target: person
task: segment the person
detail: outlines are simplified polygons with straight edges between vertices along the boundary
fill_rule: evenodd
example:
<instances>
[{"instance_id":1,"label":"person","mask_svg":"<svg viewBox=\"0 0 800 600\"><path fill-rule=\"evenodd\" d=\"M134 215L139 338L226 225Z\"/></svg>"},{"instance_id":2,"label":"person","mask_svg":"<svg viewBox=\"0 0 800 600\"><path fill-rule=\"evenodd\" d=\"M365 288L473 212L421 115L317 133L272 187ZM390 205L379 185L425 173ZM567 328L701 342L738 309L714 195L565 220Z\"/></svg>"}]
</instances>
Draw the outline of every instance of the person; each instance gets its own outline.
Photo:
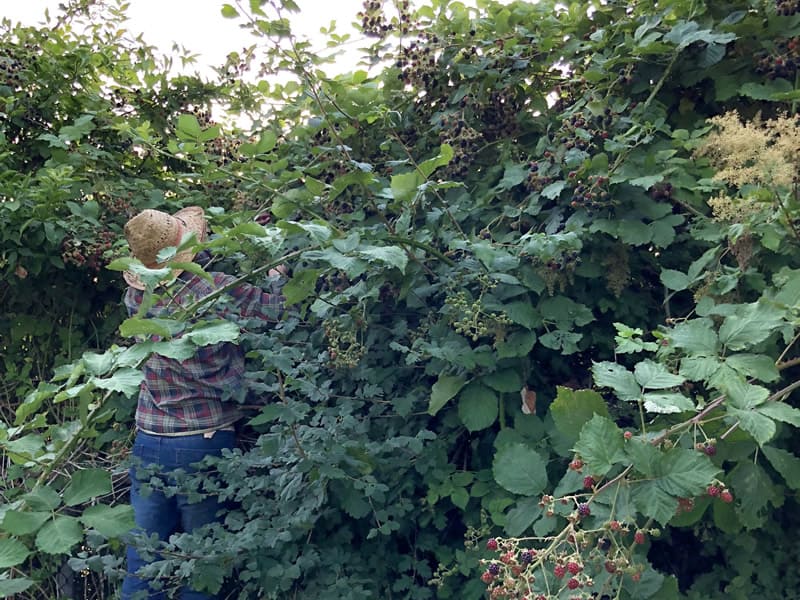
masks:
<instances>
[{"instance_id":1,"label":"person","mask_svg":"<svg viewBox=\"0 0 800 600\"><path fill-rule=\"evenodd\" d=\"M220 506L216 497L206 497L198 502L191 502L187 493L166 494L156 486L146 486L154 469L168 486L176 483L169 473L179 469L187 473L195 473L199 462L208 456L218 456L236 444L234 425L242 416L239 405L232 396L244 388L245 359L243 350L235 343L225 342L197 348L194 357L181 361L154 354L143 364L144 379L140 387L135 418L136 432L132 453L130 501L134 512L135 534L156 535L162 542L178 531L188 532L217 520ZM202 208L191 205L172 214L152 209L144 210L126 222L124 230L132 255L149 268L160 268L158 253L165 248L178 247L186 235L194 233L200 243L206 239L207 225ZM165 317L234 282L235 277L210 270L211 281L181 269L173 269L169 278L159 284L155 303L147 309L147 317ZM256 286L241 283L226 292L219 313L236 311L239 315L274 323L280 319L284 301L280 293L268 293ZM139 554L133 534L127 549L127 573L122 586L121 600L164 600L167 594L136 573L147 561ZM134 272L126 271L123 276L128 286L123 300L130 316L139 311L145 296L145 284ZM207 600L212 596L183 587L180 592L180 600ZM172 260L176 263L192 261L197 253L189 249L177 253ZM270 271L270 275L281 275L280 271Z\"/></svg>"}]
</instances>

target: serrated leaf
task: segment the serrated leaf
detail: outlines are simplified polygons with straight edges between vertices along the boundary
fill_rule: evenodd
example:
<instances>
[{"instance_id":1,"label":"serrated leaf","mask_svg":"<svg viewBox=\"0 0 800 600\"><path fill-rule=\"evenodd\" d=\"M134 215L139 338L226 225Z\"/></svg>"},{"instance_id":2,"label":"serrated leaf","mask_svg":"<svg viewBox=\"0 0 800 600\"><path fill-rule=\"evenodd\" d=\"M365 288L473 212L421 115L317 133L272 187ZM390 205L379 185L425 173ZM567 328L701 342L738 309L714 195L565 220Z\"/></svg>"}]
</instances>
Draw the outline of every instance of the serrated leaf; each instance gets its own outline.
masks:
<instances>
[{"instance_id":1,"label":"serrated leaf","mask_svg":"<svg viewBox=\"0 0 800 600\"><path fill-rule=\"evenodd\" d=\"M29 550L23 543L13 539L5 538L7 539L0 539L0 568L7 568L16 566L24 562L30 554Z\"/></svg>"},{"instance_id":2,"label":"serrated leaf","mask_svg":"<svg viewBox=\"0 0 800 600\"><path fill-rule=\"evenodd\" d=\"M5 514L2 521L2 529L10 534L20 536L35 533L53 514L49 512L8 510Z\"/></svg>"},{"instance_id":3,"label":"serrated leaf","mask_svg":"<svg viewBox=\"0 0 800 600\"><path fill-rule=\"evenodd\" d=\"M536 496L544 490L547 484L546 464L540 455L533 449L522 443L515 443L500 448L495 455L493 463L493 472L495 481L503 488L513 493L530 496Z\"/></svg>"},{"instance_id":4,"label":"serrated leaf","mask_svg":"<svg viewBox=\"0 0 800 600\"><path fill-rule=\"evenodd\" d=\"M52 511L59 507L61 503L61 497L56 491L49 487L39 487L21 497L27 506L36 511Z\"/></svg>"},{"instance_id":5,"label":"serrated leaf","mask_svg":"<svg viewBox=\"0 0 800 600\"><path fill-rule=\"evenodd\" d=\"M543 508L539 504L539 498L522 498L506 514L505 531L507 535L514 537L520 536L541 516Z\"/></svg>"},{"instance_id":6,"label":"serrated leaf","mask_svg":"<svg viewBox=\"0 0 800 600\"><path fill-rule=\"evenodd\" d=\"M771 446L764 446L760 449L768 459L773 468L783 477L787 485L792 489L796 490L800 489L800 458L785 450Z\"/></svg>"},{"instance_id":7,"label":"serrated leaf","mask_svg":"<svg viewBox=\"0 0 800 600\"><path fill-rule=\"evenodd\" d=\"M495 393L489 388L473 381L459 392L458 407L458 413L461 421L469 431L478 431L493 425L498 415L498 399Z\"/></svg>"},{"instance_id":8,"label":"serrated leaf","mask_svg":"<svg viewBox=\"0 0 800 600\"><path fill-rule=\"evenodd\" d=\"M48 554L55 554L68 553L71 548L83 539L83 530L77 518L68 516L58 515L51 521L46 524L40 529L35 541L37 549Z\"/></svg>"},{"instance_id":9,"label":"serrated leaf","mask_svg":"<svg viewBox=\"0 0 800 600\"><path fill-rule=\"evenodd\" d=\"M523 302L513 302L503 305L503 311L510 320L531 330L541 324L541 317L533 306L528 302Z\"/></svg>"},{"instance_id":10,"label":"serrated leaf","mask_svg":"<svg viewBox=\"0 0 800 600\"><path fill-rule=\"evenodd\" d=\"M630 457L632 465L637 472L649 478L655 477L658 472L659 465L662 455L661 451L646 440L640 439L634 439L627 441L624 445L625 453Z\"/></svg>"},{"instance_id":11,"label":"serrated leaf","mask_svg":"<svg viewBox=\"0 0 800 600\"><path fill-rule=\"evenodd\" d=\"M672 346L683 349L690 354L712 356L716 355L719 346L717 334L712 328L713 326L711 319L704 318L686 321L675 326L669 333L669 341Z\"/></svg>"},{"instance_id":12,"label":"serrated leaf","mask_svg":"<svg viewBox=\"0 0 800 600\"><path fill-rule=\"evenodd\" d=\"M548 185L541 191L541 195L546 198L553 200L557 198L561 193L566 186L566 182L562 181L557 181Z\"/></svg>"},{"instance_id":13,"label":"serrated leaf","mask_svg":"<svg viewBox=\"0 0 800 600\"><path fill-rule=\"evenodd\" d=\"M240 329L237 324L229 321L221 320L219 321L209 321L201 322L183 335L183 338L189 340L197 346L206 346L218 344L224 342L233 342L239 339Z\"/></svg>"},{"instance_id":14,"label":"serrated leaf","mask_svg":"<svg viewBox=\"0 0 800 600\"><path fill-rule=\"evenodd\" d=\"M433 416L451 399L455 396L464 385L466 381L465 377L448 375L440 375L436 382L432 385L431 395L429 404L428 413Z\"/></svg>"},{"instance_id":15,"label":"serrated leaf","mask_svg":"<svg viewBox=\"0 0 800 600\"><path fill-rule=\"evenodd\" d=\"M393 175L391 179L391 189L393 197L397 201L406 203L412 201L416 196L418 187L425 181L420 173L415 170L411 172Z\"/></svg>"},{"instance_id":16,"label":"serrated leaf","mask_svg":"<svg viewBox=\"0 0 800 600\"><path fill-rule=\"evenodd\" d=\"M725 360L726 364L744 376L754 378L766 382L772 382L779 379L780 375L772 358L766 355L746 354L736 354L727 357Z\"/></svg>"},{"instance_id":17,"label":"serrated leaf","mask_svg":"<svg viewBox=\"0 0 800 600\"><path fill-rule=\"evenodd\" d=\"M750 434L760 446L771 440L776 431L776 426L774 421L770 418L752 410L743 410L732 407L728 407L728 414L733 418L738 419L739 425L743 430Z\"/></svg>"},{"instance_id":18,"label":"serrated leaf","mask_svg":"<svg viewBox=\"0 0 800 600\"><path fill-rule=\"evenodd\" d=\"M730 350L742 350L755 345L763 341L784 323L784 312L763 302L757 302L738 308L736 314L726 317L719 330L719 340Z\"/></svg>"},{"instance_id":19,"label":"serrated leaf","mask_svg":"<svg viewBox=\"0 0 800 600\"><path fill-rule=\"evenodd\" d=\"M663 526L675 515L678 505L676 498L662 489L657 482L649 481L645 481L635 485L631 494L633 502L637 509L646 517L653 519Z\"/></svg>"},{"instance_id":20,"label":"serrated leaf","mask_svg":"<svg viewBox=\"0 0 800 600\"><path fill-rule=\"evenodd\" d=\"M669 414L695 410L695 405L690 399L679 393L645 393L643 397L644 401L644 407L646 411L659 414Z\"/></svg>"},{"instance_id":21,"label":"serrated leaf","mask_svg":"<svg viewBox=\"0 0 800 600\"><path fill-rule=\"evenodd\" d=\"M374 246L358 250L358 255L366 259L371 262L381 262L397 269L404 274L408 261L408 256L405 251L398 247L394 246L386 246L384 247Z\"/></svg>"},{"instance_id":22,"label":"serrated leaf","mask_svg":"<svg viewBox=\"0 0 800 600\"><path fill-rule=\"evenodd\" d=\"M114 506L99 504L86 508L79 519L88 527L95 529L106 538L117 538L123 536L131 530L135 526L132 506L126 504Z\"/></svg>"},{"instance_id":23,"label":"serrated leaf","mask_svg":"<svg viewBox=\"0 0 800 600\"><path fill-rule=\"evenodd\" d=\"M627 401L635 401L640 399L642 392L633 373L629 371L622 366L608 361L598 362L593 364L592 369L593 378L596 386L601 387L608 387L612 389L620 399Z\"/></svg>"},{"instance_id":24,"label":"serrated leaf","mask_svg":"<svg viewBox=\"0 0 800 600\"><path fill-rule=\"evenodd\" d=\"M537 335L531 331L516 331L508 335L504 341L497 341L496 348L498 358L506 358L522 356L527 356L531 351L537 340Z\"/></svg>"},{"instance_id":25,"label":"serrated leaf","mask_svg":"<svg viewBox=\"0 0 800 600\"><path fill-rule=\"evenodd\" d=\"M575 452L580 455L587 467L588 472L597 476L602 476L609 472L618 462L626 460L625 454L623 450L623 432L610 419L596 414L582 428L577 442L574 447Z\"/></svg>"},{"instance_id":26,"label":"serrated leaf","mask_svg":"<svg viewBox=\"0 0 800 600\"><path fill-rule=\"evenodd\" d=\"M139 391L139 386L144 379L144 375L141 371L131 368L123 368L117 370L110 378L99 378L95 377L90 380L93 385L98 388L108 390L119 392L128 397L131 397Z\"/></svg>"},{"instance_id":27,"label":"serrated leaf","mask_svg":"<svg viewBox=\"0 0 800 600\"><path fill-rule=\"evenodd\" d=\"M281 292L283 294L286 305L292 305L302 301L314 293L317 280L323 271L318 269L307 268L299 271L293 274L292 278L283 285Z\"/></svg>"},{"instance_id":28,"label":"serrated leaf","mask_svg":"<svg viewBox=\"0 0 800 600\"><path fill-rule=\"evenodd\" d=\"M691 381L705 381L712 377L720 367L721 363L715 358L711 357L688 357L682 359L680 365L679 374L687 379Z\"/></svg>"},{"instance_id":29,"label":"serrated leaf","mask_svg":"<svg viewBox=\"0 0 800 600\"><path fill-rule=\"evenodd\" d=\"M733 373L733 376L726 378L722 383L721 387L728 397L729 404L740 409L750 409L763 403L769 396L769 390L763 387L747 383L743 378Z\"/></svg>"},{"instance_id":30,"label":"serrated leaf","mask_svg":"<svg viewBox=\"0 0 800 600\"><path fill-rule=\"evenodd\" d=\"M670 373L664 365L649 360L645 360L636 364L634 368L634 376L638 384L644 389L664 389L679 386L686 380L683 377Z\"/></svg>"},{"instance_id":31,"label":"serrated leaf","mask_svg":"<svg viewBox=\"0 0 800 600\"><path fill-rule=\"evenodd\" d=\"M790 406L784 402L771 402L761 405L756 411L775 420L787 423L800 428L800 409Z\"/></svg>"},{"instance_id":32,"label":"serrated leaf","mask_svg":"<svg viewBox=\"0 0 800 600\"><path fill-rule=\"evenodd\" d=\"M454 155L454 149L448 144L441 144L438 155L419 164L418 169L426 179L438 168L442 166L446 166L452 159Z\"/></svg>"},{"instance_id":33,"label":"serrated leaf","mask_svg":"<svg viewBox=\"0 0 800 600\"><path fill-rule=\"evenodd\" d=\"M81 359L87 370L91 375L102 376L110 370L114 361L114 356L112 352L108 352L101 354L87 352L82 355Z\"/></svg>"},{"instance_id":34,"label":"serrated leaf","mask_svg":"<svg viewBox=\"0 0 800 600\"><path fill-rule=\"evenodd\" d=\"M485 375L481 378L481 382L487 385L498 392L511 393L518 393L523 386L522 377L517 369L504 369Z\"/></svg>"},{"instance_id":35,"label":"serrated leaf","mask_svg":"<svg viewBox=\"0 0 800 600\"><path fill-rule=\"evenodd\" d=\"M705 454L692 450L675 448L665 453L660 460L657 473L659 485L666 491L677 497L684 497L689 498L694 497L706 490L708 486L721 471Z\"/></svg>"},{"instance_id":36,"label":"serrated leaf","mask_svg":"<svg viewBox=\"0 0 800 600\"><path fill-rule=\"evenodd\" d=\"M736 507L738 515L743 525L750 530L760 527L765 523L767 515L766 510L768 502L776 500L776 493L772 480L761 465L750 461L742 461L727 475L726 480L730 486L737 501Z\"/></svg>"},{"instance_id":37,"label":"serrated leaf","mask_svg":"<svg viewBox=\"0 0 800 600\"><path fill-rule=\"evenodd\" d=\"M63 497L65 505L70 506L81 504L96 497L110 493L112 489L110 473L106 470L100 469L81 469L72 474L69 485L65 489L63 493Z\"/></svg>"},{"instance_id":38,"label":"serrated leaf","mask_svg":"<svg viewBox=\"0 0 800 600\"><path fill-rule=\"evenodd\" d=\"M555 400L550 404L550 411L557 429L562 433L571 445L577 440L583 426L597 414L604 417L608 417L608 409L605 402L600 394L592 390L573 390L569 388L558 386Z\"/></svg>"}]
</instances>

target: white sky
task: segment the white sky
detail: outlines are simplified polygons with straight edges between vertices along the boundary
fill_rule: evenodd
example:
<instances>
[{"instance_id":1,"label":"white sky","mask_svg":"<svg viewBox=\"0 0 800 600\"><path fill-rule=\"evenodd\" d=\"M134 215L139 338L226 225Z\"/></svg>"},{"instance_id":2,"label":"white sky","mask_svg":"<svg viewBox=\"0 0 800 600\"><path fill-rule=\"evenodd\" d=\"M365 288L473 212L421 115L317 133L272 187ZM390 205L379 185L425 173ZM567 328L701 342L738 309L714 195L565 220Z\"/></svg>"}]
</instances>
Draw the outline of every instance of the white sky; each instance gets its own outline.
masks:
<instances>
[{"instance_id":1,"label":"white sky","mask_svg":"<svg viewBox=\"0 0 800 600\"><path fill-rule=\"evenodd\" d=\"M222 64L228 52L240 50L253 43L253 37L237 26L242 20L222 18L220 10L225 0L130 0L128 28L135 34L144 33L144 38L147 42L160 48L165 53L169 53L174 41L198 55L196 67L202 71L202 67ZM336 33L351 33L357 39L360 35L351 28L351 23L357 20L355 15L362 8L362 0L295 0L302 13L291 15L293 31L300 36L317 37L321 27L328 27L333 19L337 21ZM59 12L57 7L62 0L0 0L0 16L29 25L35 25L44 22L45 9L49 9L51 18ZM324 43L320 43L320 49L324 48Z\"/></svg>"}]
</instances>

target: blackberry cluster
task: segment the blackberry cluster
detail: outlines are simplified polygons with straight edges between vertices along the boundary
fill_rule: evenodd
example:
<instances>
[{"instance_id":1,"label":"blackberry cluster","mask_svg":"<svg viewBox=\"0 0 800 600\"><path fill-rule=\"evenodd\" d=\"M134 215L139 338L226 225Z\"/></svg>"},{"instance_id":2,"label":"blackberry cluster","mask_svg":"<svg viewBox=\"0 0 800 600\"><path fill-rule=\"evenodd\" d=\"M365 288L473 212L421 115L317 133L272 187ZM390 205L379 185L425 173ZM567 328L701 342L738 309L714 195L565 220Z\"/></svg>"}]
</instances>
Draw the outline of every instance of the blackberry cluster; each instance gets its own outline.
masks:
<instances>
[{"instance_id":1,"label":"blackberry cluster","mask_svg":"<svg viewBox=\"0 0 800 600\"><path fill-rule=\"evenodd\" d=\"M109 194L105 192L97 192L94 196L99 205L102 207L103 211L113 215L121 215L127 218L133 215L134 210L131 203L133 193L129 192L124 196L117 196Z\"/></svg>"},{"instance_id":2,"label":"blackberry cluster","mask_svg":"<svg viewBox=\"0 0 800 600\"><path fill-rule=\"evenodd\" d=\"M436 79L436 59L432 46L422 41L412 41L408 47L400 47L395 66L401 70L397 77L405 84L427 89Z\"/></svg>"},{"instance_id":3,"label":"blackberry cluster","mask_svg":"<svg viewBox=\"0 0 800 600\"><path fill-rule=\"evenodd\" d=\"M776 0L776 6L777 14L781 16L792 16L800 12L800 0Z\"/></svg>"},{"instance_id":4,"label":"blackberry cluster","mask_svg":"<svg viewBox=\"0 0 800 600\"><path fill-rule=\"evenodd\" d=\"M246 158L240 154L240 148L242 144L242 140L221 136L210 141L207 147L206 152L214 157L216 162L220 166L225 166L232 162L246 162Z\"/></svg>"},{"instance_id":5,"label":"blackberry cluster","mask_svg":"<svg viewBox=\"0 0 800 600\"><path fill-rule=\"evenodd\" d=\"M482 119L485 124L483 135L489 142L499 139L514 137L519 133L517 118L522 111L523 107L522 101L515 94L494 91L490 94L487 104L482 107Z\"/></svg>"},{"instance_id":6,"label":"blackberry cluster","mask_svg":"<svg viewBox=\"0 0 800 600\"><path fill-rule=\"evenodd\" d=\"M793 81L797 74L800 63L800 37L795 37L787 40L783 40L776 43L774 52L762 52L755 55L756 63L756 72L762 75L766 75L770 79L783 78ZM800 0L796 3L800 6Z\"/></svg>"},{"instance_id":7,"label":"blackberry cluster","mask_svg":"<svg viewBox=\"0 0 800 600\"><path fill-rule=\"evenodd\" d=\"M530 192L536 192L540 191L555 180L548 174L555 161L551 152L547 151L544 158L548 159L545 163L541 163L534 161L529 162L529 172L525 184L526 190Z\"/></svg>"},{"instance_id":8,"label":"blackberry cluster","mask_svg":"<svg viewBox=\"0 0 800 600\"><path fill-rule=\"evenodd\" d=\"M607 187L609 179L604 176L590 176L586 179L578 182L575 188L573 198L570 204L574 208L580 206L585 206L589 208L597 208L604 205L608 202L609 196ZM571 172L569 177L576 177L575 173Z\"/></svg>"},{"instance_id":9,"label":"blackberry cluster","mask_svg":"<svg viewBox=\"0 0 800 600\"><path fill-rule=\"evenodd\" d=\"M654 186L649 190L649 194L652 199L659 201L667 201L671 200L673 192L673 187L671 183L667 182L668 183L658 184Z\"/></svg>"},{"instance_id":10,"label":"blackberry cluster","mask_svg":"<svg viewBox=\"0 0 800 600\"><path fill-rule=\"evenodd\" d=\"M23 68L23 63L13 58L6 56L0 56L0 84L15 89L19 88L23 82L20 73Z\"/></svg>"},{"instance_id":11,"label":"blackberry cluster","mask_svg":"<svg viewBox=\"0 0 800 600\"><path fill-rule=\"evenodd\" d=\"M408 35L412 27L416 25L412 20L410 0L401 0L395 3L398 12L398 16L390 21L386 16L383 7L383 0L365 0L362 5L362 10L356 15L361 21L361 27L364 34L371 37L383 38L392 31L398 31L403 35Z\"/></svg>"},{"instance_id":12,"label":"blackberry cluster","mask_svg":"<svg viewBox=\"0 0 800 600\"><path fill-rule=\"evenodd\" d=\"M61 256L65 265L73 265L79 268L86 267L97 273L107 262L106 252L111 249L114 235L110 230L102 229L98 234L95 241L89 242L84 242L77 238L73 237L67 237L62 241Z\"/></svg>"},{"instance_id":13,"label":"blackberry cluster","mask_svg":"<svg viewBox=\"0 0 800 600\"><path fill-rule=\"evenodd\" d=\"M444 117L441 122L442 128L439 133L441 142L451 145L455 153L450 163L443 171L444 176L458 178L464 178L469 172L469 168L473 163L477 152L484 140L483 136L473 128L468 125L461 116Z\"/></svg>"}]
</instances>

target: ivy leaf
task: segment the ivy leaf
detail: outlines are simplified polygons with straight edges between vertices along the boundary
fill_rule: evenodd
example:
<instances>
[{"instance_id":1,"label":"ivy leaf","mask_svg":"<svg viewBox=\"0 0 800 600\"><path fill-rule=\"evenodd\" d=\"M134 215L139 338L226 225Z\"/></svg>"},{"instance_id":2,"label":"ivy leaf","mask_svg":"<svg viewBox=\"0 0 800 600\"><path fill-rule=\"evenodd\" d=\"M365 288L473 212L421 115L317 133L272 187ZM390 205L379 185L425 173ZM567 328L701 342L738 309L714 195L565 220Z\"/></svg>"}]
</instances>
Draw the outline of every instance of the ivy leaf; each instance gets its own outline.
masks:
<instances>
[{"instance_id":1,"label":"ivy leaf","mask_svg":"<svg viewBox=\"0 0 800 600\"><path fill-rule=\"evenodd\" d=\"M459 392L458 413L461 421L469 431L474 432L491 426L496 421L498 414L498 399L495 393L487 387L473 382L468 385Z\"/></svg>"},{"instance_id":2,"label":"ivy leaf","mask_svg":"<svg viewBox=\"0 0 800 600\"><path fill-rule=\"evenodd\" d=\"M55 554L68 553L71 548L83 539L83 530L77 518L68 516L58 515L51 521L46 524L40 529L35 541L37 548L41 551L48 554Z\"/></svg>"},{"instance_id":3,"label":"ivy leaf","mask_svg":"<svg viewBox=\"0 0 800 600\"><path fill-rule=\"evenodd\" d=\"M140 385L144 378L144 374L139 370L131 368L118 369L110 378L101 378L93 377L90 381L97 388L109 390L121 393L127 397L131 397L138 392Z\"/></svg>"},{"instance_id":4,"label":"ivy leaf","mask_svg":"<svg viewBox=\"0 0 800 600\"><path fill-rule=\"evenodd\" d=\"M53 514L49 512L8 510L5 514L2 521L2 529L10 534L20 536L35 533Z\"/></svg>"},{"instance_id":5,"label":"ivy leaf","mask_svg":"<svg viewBox=\"0 0 800 600\"><path fill-rule=\"evenodd\" d=\"M599 387L610 387L622 401L635 401L640 399L642 392L633 373L629 371L622 366L612 362L605 361L593 363L592 370L593 377L595 384Z\"/></svg>"},{"instance_id":6,"label":"ivy leaf","mask_svg":"<svg viewBox=\"0 0 800 600\"><path fill-rule=\"evenodd\" d=\"M596 414L608 418L608 408L601 395L593 390L573 390L559 385L555 399L550 405L550 411L557 429L562 433L571 445L577 440L584 425Z\"/></svg>"},{"instance_id":7,"label":"ivy leaf","mask_svg":"<svg viewBox=\"0 0 800 600\"><path fill-rule=\"evenodd\" d=\"M796 490L800 489L800 459L793 454L785 450L771 446L764 446L760 449L768 459L773 468L783 477L787 485L792 489Z\"/></svg>"},{"instance_id":8,"label":"ivy leaf","mask_svg":"<svg viewBox=\"0 0 800 600\"><path fill-rule=\"evenodd\" d=\"M65 489L63 493L63 497L65 505L70 506L81 504L98 496L110 493L112 489L110 472L102 469L82 469L75 472L72 476L69 484Z\"/></svg>"},{"instance_id":9,"label":"ivy leaf","mask_svg":"<svg viewBox=\"0 0 800 600\"><path fill-rule=\"evenodd\" d=\"M644 389L663 389L675 387L682 384L685 380L683 377L670 373L664 365L649 360L645 360L636 364L634 370L634 376L639 385Z\"/></svg>"},{"instance_id":10,"label":"ivy leaf","mask_svg":"<svg viewBox=\"0 0 800 600\"><path fill-rule=\"evenodd\" d=\"M441 408L451 399L455 396L464 385L467 380L462 376L440 375L437 381L433 384L431 394L428 411L431 416L436 415Z\"/></svg>"},{"instance_id":11,"label":"ivy leaf","mask_svg":"<svg viewBox=\"0 0 800 600\"><path fill-rule=\"evenodd\" d=\"M5 539L0 539L0 568L6 568L13 567L20 564L26 560L30 553L29 549L22 543L17 540L7 538Z\"/></svg>"},{"instance_id":12,"label":"ivy leaf","mask_svg":"<svg viewBox=\"0 0 800 600\"><path fill-rule=\"evenodd\" d=\"M103 504L98 504L86 508L79 519L88 527L95 529L101 534L108 539L117 538L129 532L135 526L132 506L124 504L115 506L111 506Z\"/></svg>"},{"instance_id":13,"label":"ivy leaf","mask_svg":"<svg viewBox=\"0 0 800 600\"><path fill-rule=\"evenodd\" d=\"M574 448L575 452L580 455L592 475L600 476L604 475L609 471L619 462L625 460L625 454L623 450L624 437L621 430L608 418L596 414L583 427Z\"/></svg>"},{"instance_id":14,"label":"ivy leaf","mask_svg":"<svg viewBox=\"0 0 800 600\"><path fill-rule=\"evenodd\" d=\"M540 455L533 449L522 443L515 443L500 448L495 455L493 463L493 472L495 481L503 488L513 493L529 496L536 496L544 490L547 484L546 464Z\"/></svg>"}]
</instances>

